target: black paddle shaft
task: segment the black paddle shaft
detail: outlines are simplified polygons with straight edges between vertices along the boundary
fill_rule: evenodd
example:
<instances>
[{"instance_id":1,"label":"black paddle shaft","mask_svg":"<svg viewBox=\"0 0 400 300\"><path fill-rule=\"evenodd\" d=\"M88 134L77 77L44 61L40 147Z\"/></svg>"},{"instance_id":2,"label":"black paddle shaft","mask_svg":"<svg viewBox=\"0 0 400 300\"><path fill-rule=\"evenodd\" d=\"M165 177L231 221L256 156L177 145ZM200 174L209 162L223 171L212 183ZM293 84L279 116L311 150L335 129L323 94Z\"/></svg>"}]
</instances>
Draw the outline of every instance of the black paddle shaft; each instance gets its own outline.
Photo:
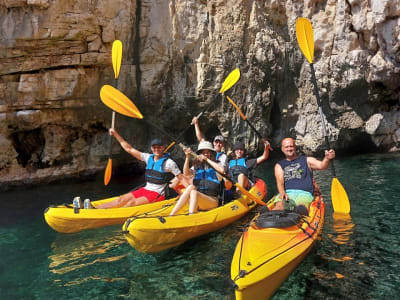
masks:
<instances>
[{"instance_id":1,"label":"black paddle shaft","mask_svg":"<svg viewBox=\"0 0 400 300\"><path fill-rule=\"evenodd\" d=\"M208 111L211 107L215 105L215 102L213 101L211 101L210 104L205 107L196 117L199 118L202 116L204 112ZM179 141L187 130L192 127L193 124L191 124L183 130L177 138L178 139L175 139Z\"/></svg>"},{"instance_id":2,"label":"black paddle shaft","mask_svg":"<svg viewBox=\"0 0 400 300\"><path fill-rule=\"evenodd\" d=\"M323 114L321 102L317 83L316 79L315 72L313 65L313 63L310 63L311 72L311 76L312 82L314 86L314 92L317 100L318 108L319 113L322 121L323 132L325 140L326 145L328 149L326 150L330 150L330 145L328 137L325 123L324 118L324 114ZM333 177L336 177L335 167L334 166L334 162L332 159L331 163L332 167L332 171Z\"/></svg>"},{"instance_id":3,"label":"black paddle shaft","mask_svg":"<svg viewBox=\"0 0 400 300\"><path fill-rule=\"evenodd\" d=\"M254 131L260 139L263 139L262 135L261 135L255 127L249 122L247 118L245 119L247 123Z\"/></svg>"}]
</instances>

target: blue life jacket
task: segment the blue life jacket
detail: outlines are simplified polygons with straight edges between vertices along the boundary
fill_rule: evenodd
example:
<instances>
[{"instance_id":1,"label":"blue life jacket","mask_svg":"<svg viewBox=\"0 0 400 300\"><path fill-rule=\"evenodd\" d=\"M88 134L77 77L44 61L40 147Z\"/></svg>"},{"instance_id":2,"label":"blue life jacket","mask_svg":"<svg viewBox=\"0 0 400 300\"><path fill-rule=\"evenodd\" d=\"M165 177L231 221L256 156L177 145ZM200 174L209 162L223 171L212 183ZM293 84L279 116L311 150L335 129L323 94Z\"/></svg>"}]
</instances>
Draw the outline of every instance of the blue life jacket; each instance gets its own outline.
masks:
<instances>
[{"instance_id":1,"label":"blue life jacket","mask_svg":"<svg viewBox=\"0 0 400 300\"><path fill-rule=\"evenodd\" d=\"M292 161L289 161L285 158L277 163L282 167L284 174L284 186L285 190L292 189L307 191L313 194L314 190L312 172L309 168L307 162L307 156L302 155Z\"/></svg>"},{"instance_id":2,"label":"blue life jacket","mask_svg":"<svg viewBox=\"0 0 400 300\"><path fill-rule=\"evenodd\" d=\"M246 158L239 158L241 159L231 160L229 162L229 173L232 178L236 181L237 181L237 177L242 173L247 177L249 178L251 174L246 164L247 160Z\"/></svg>"},{"instance_id":3,"label":"blue life jacket","mask_svg":"<svg viewBox=\"0 0 400 300\"><path fill-rule=\"evenodd\" d=\"M145 181L150 183L159 184L165 184L169 182L174 176L173 174L164 171L164 164L168 158L170 154L165 154L163 157L156 161L154 161L154 154L152 154L149 158L147 164L147 166L145 172Z\"/></svg>"},{"instance_id":4,"label":"blue life jacket","mask_svg":"<svg viewBox=\"0 0 400 300\"><path fill-rule=\"evenodd\" d=\"M214 169L210 168L205 169L202 167L197 167L195 170L195 174L193 182L199 192L203 193L210 196L215 197L219 195L221 191L221 183L217 176L217 172Z\"/></svg>"}]
</instances>

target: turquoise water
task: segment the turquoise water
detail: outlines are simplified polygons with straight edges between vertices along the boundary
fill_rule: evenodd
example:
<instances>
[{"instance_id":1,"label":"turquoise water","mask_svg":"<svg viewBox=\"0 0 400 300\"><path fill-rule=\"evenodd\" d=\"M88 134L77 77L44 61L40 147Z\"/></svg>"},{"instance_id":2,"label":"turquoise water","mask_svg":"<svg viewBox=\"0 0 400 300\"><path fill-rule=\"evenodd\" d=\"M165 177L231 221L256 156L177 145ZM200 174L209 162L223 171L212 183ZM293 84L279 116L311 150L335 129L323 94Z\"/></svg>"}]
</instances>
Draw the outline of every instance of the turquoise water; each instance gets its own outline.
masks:
<instances>
[{"instance_id":1,"label":"turquoise water","mask_svg":"<svg viewBox=\"0 0 400 300\"><path fill-rule=\"evenodd\" d=\"M230 282L230 264L234 249L243 227L250 220L251 215L222 230L196 239L176 248L156 254L142 254L130 247L121 234L120 225L73 234L59 234L49 228L43 219L43 210L50 204L69 202L76 195L93 199L108 197L128 190L137 183L113 179L107 188L103 187L101 175L96 181L69 182L1 193L0 230L0 299L234 299L234 292ZM350 220L333 219L330 198L330 172L319 172L316 177L325 196L327 210L322 238L308 256L276 293L274 299L395 299L400 293L400 236L397 232L400 219L400 153L395 154L367 155L342 158L336 161L337 176L348 193L352 207ZM269 197L276 191L272 173L272 164L268 163L259 173L269 183Z\"/></svg>"}]
</instances>

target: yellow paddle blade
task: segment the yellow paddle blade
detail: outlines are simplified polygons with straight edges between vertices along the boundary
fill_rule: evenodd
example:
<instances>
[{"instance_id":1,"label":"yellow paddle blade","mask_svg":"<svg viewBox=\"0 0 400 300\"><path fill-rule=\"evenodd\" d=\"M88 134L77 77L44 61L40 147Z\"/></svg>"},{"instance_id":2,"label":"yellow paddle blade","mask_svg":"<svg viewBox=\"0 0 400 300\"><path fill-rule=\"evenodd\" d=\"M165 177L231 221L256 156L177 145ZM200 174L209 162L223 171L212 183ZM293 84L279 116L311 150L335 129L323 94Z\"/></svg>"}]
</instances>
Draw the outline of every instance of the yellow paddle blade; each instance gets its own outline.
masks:
<instances>
[{"instance_id":1,"label":"yellow paddle blade","mask_svg":"<svg viewBox=\"0 0 400 300\"><path fill-rule=\"evenodd\" d=\"M120 40L116 40L113 42L112 49L112 62L115 78L116 79L118 79L119 74L121 65L122 55L122 43Z\"/></svg>"},{"instance_id":2,"label":"yellow paddle blade","mask_svg":"<svg viewBox=\"0 0 400 300\"><path fill-rule=\"evenodd\" d=\"M266 203L262 201L262 200L257 197L253 195L249 192L242 186L238 183L235 183L235 185L241 192L244 195L255 201L257 203L263 206L266 206Z\"/></svg>"},{"instance_id":3,"label":"yellow paddle blade","mask_svg":"<svg viewBox=\"0 0 400 300\"><path fill-rule=\"evenodd\" d=\"M104 185L107 186L111 178L112 170L112 160L110 157L108 160L107 166L105 170L104 179Z\"/></svg>"},{"instance_id":4,"label":"yellow paddle blade","mask_svg":"<svg viewBox=\"0 0 400 300\"><path fill-rule=\"evenodd\" d=\"M331 187L331 195L334 212L338 213L342 213L346 214L350 213L350 204L348 196L343 186L342 185L336 177L335 176L332 180Z\"/></svg>"},{"instance_id":5,"label":"yellow paddle blade","mask_svg":"<svg viewBox=\"0 0 400 300\"><path fill-rule=\"evenodd\" d=\"M109 85L104 85L100 91L100 97L102 102L111 109L123 115L130 117L142 119L143 116L135 105L130 99L117 89Z\"/></svg>"},{"instance_id":6,"label":"yellow paddle blade","mask_svg":"<svg viewBox=\"0 0 400 300\"><path fill-rule=\"evenodd\" d=\"M219 93L223 93L229 89L239 80L240 76L240 70L237 68L230 73L224 81L220 90Z\"/></svg>"},{"instance_id":7,"label":"yellow paddle blade","mask_svg":"<svg viewBox=\"0 0 400 300\"><path fill-rule=\"evenodd\" d=\"M308 19L304 18L298 18L296 22L296 35L299 46L302 52L307 59L310 64L313 63L314 51L314 41L312 24L311 23Z\"/></svg>"},{"instance_id":8,"label":"yellow paddle blade","mask_svg":"<svg viewBox=\"0 0 400 300\"><path fill-rule=\"evenodd\" d=\"M246 117L241 110L232 99L228 96L225 97L228 99L228 100L235 108L239 113L243 120L246 120Z\"/></svg>"}]
</instances>

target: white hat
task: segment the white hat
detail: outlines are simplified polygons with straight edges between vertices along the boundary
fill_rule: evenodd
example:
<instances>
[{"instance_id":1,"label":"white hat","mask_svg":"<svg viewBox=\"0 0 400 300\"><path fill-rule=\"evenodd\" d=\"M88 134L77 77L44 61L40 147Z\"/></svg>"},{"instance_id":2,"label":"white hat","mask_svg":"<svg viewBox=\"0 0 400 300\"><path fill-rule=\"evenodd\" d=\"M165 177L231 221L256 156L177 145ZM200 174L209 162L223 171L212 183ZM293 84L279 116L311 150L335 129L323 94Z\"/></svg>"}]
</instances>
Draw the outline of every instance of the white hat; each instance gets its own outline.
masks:
<instances>
[{"instance_id":1,"label":"white hat","mask_svg":"<svg viewBox=\"0 0 400 300\"><path fill-rule=\"evenodd\" d=\"M217 140L222 142L223 144L224 142L224 137L222 135L218 135L214 138L214 142L217 141Z\"/></svg>"},{"instance_id":2,"label":"white hat","mask_svg":"<svg viewBox=\"0 0 400 300\"><path fill-rule=\"evenodd\" d=\"M206 149L211 151L215 152L215 151L212 144L208 141L201 141L198 146L197 153L198 155L199 153L199 152Z\"/></svg>"}]
</instances>

